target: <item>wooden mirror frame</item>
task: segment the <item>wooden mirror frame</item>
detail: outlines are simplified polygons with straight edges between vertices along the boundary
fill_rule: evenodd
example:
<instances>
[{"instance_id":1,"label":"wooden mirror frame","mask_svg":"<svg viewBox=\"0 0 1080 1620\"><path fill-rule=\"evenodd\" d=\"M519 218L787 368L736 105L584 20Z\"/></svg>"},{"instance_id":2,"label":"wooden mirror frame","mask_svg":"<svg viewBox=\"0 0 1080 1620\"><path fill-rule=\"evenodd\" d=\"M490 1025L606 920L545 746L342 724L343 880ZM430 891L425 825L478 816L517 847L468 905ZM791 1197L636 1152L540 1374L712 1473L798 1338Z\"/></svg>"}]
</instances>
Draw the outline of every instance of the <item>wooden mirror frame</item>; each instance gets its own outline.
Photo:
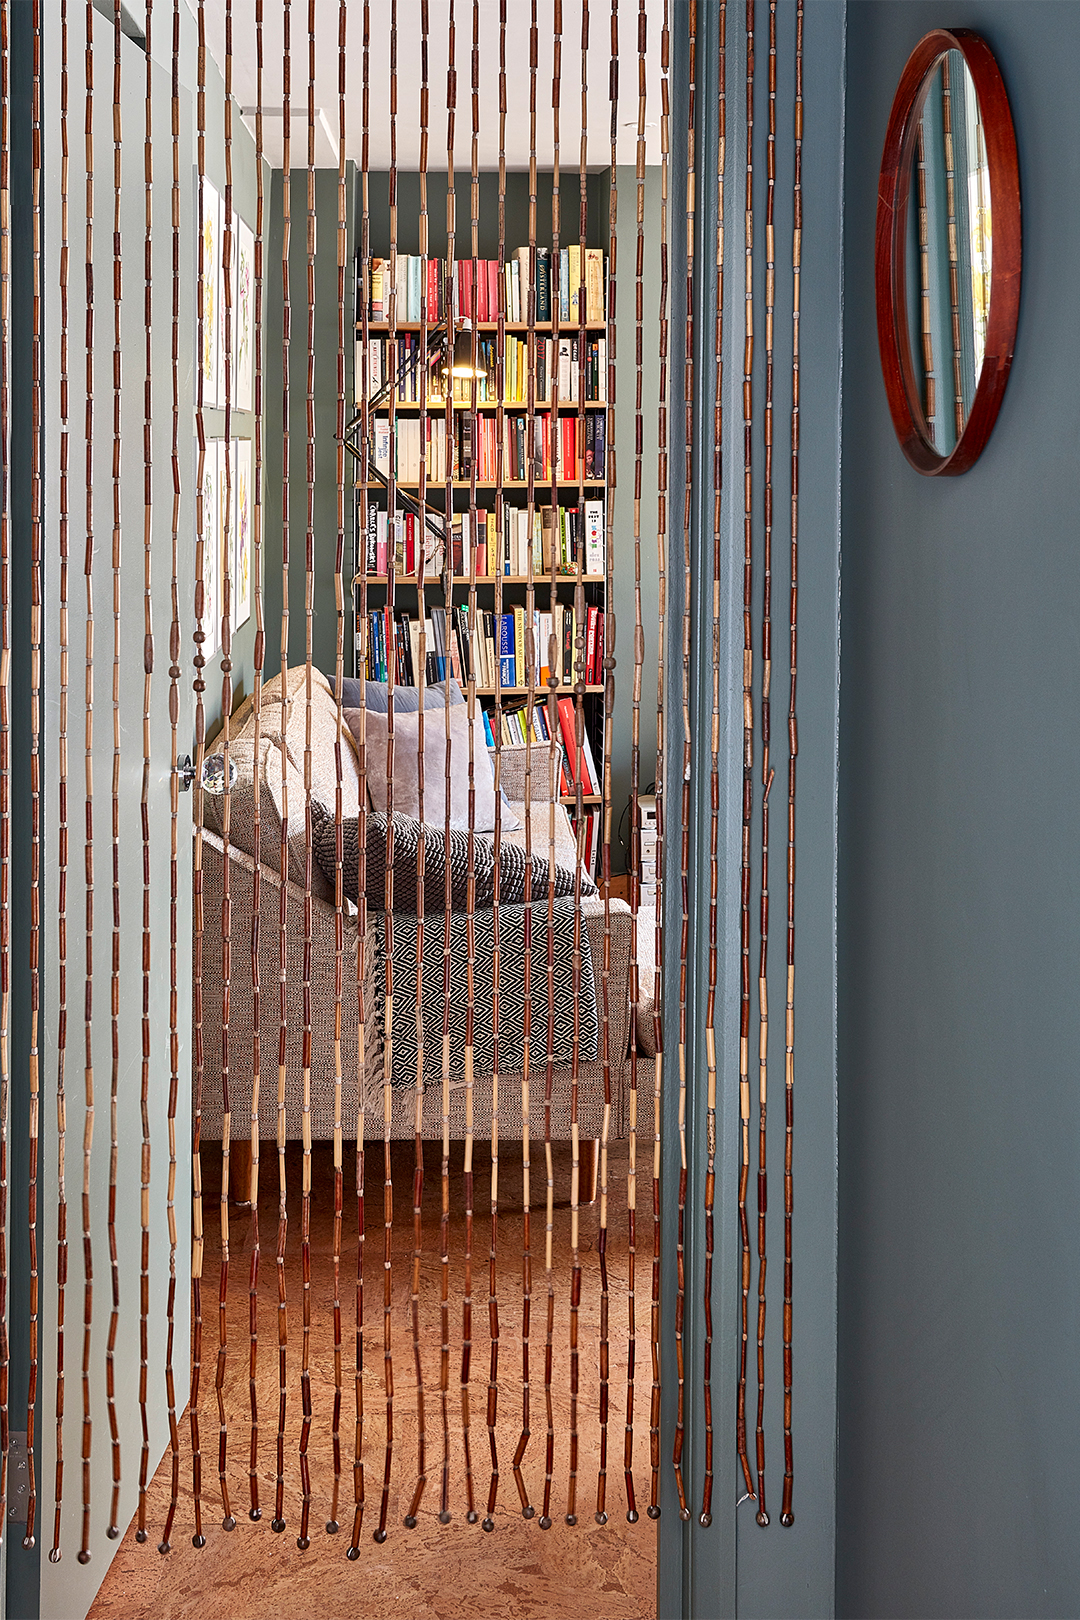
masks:
<instances>
[{"instance_id":1,"label":"wooden mirror frame","mask_svg":"<svg viewBox=\"0 0 1080 1620\"><path fill-rule=\"evenodd\" d=\"M893 422L904 455L915 469L926 476L950 476L967 471L981 454L996 420L1012 363L1018 319L1021 275L1021 213L1017 149L1008 98L999 68L986 42L973 30L937 30L928 33L912 51L901 76L889 118L880 176L876 228L875 275L878 335L885 386ZM918 125L933 70L945 51L959 50L972 76L984 130L990 188L992 231L991 288L984 359L967 421L954 449L945 457L934 447L924 414L912 358L907 312L905 241L913 159Z\"/></svg>"}]
</instances>

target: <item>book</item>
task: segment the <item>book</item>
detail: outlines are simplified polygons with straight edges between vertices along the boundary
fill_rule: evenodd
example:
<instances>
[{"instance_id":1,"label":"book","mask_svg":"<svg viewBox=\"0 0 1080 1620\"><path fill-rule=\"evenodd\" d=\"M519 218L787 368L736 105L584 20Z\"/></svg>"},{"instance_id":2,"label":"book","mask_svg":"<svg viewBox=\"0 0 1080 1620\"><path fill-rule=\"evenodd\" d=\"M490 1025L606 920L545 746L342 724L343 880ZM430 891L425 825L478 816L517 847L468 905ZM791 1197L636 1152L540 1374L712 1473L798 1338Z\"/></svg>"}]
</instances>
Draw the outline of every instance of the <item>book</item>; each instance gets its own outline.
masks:
<instances>
[{"instance_id":1,"label":"book","mask_svg":"<svg viewBox=\"0 0 1080 1620\"><path fill-rule=\"evenodd\" d=\"M377 471L389 478L390 472L390 424L388 418L379 417L375 420L373 433L374 439L375 465Z\"/></svg>"},{"instance_id":2,"label":"book","mask_svg":"<svg viewBox=\"0 0 1080 1620\"><path fill-rule=\"evenodd\" d=\"M445 680L450 672L446 628L446 612L444 608L432 607L430 620L435 660L436 674L435 679L440 682Z\"/></svg>"},{"instance_id":3,"label":"book","mask_svg":"<svg viewBox=\"0 0 1080 1620\"><path fill-rule=\"evenodd\" d=\"M369 502L366 515L365 569L368 573L377 572L378 509L374 504Z\"/></svg>"},{"instance_id":4,"label":"book","mask_svg":"<svg viewBox=\"0 0 1080 1620\"><path fill-rule=\"evenodd\" d=\"M573 324L580 320L580 302L582 271L581 249L579 244L570 244L568 251L568 273L569 281L568 318Z\"/></svg>"},{"instance_id":5,"label":"book","mask_svg":"<svg viewBox=\"0 0 1080 1620\"><path fill-rule=\"evenodd\" d=\"M370 260L370 319L381 320L386 319L385 276L386 261L381 257L375 257Z\"/></svg>"},{"instance_id":6,"label":"book","mask_svg":"<svg viewBox=\"0 0 1080 1620\"><path fill-rule=\"evenodd\" d=\"M514 615L505 613L499 616L499 678L498 685L502 688L509 688L515 685L516 665L514 643Z\"/></svg>"},{"instance_id":7,"label":"book","mask_svg":"<svg viewBox=\"0 0 1080 1620\"><path fill-rule=\"evenodd\" d=\"M569 606L563 606L562 614L561 657L559 674L560 684L571 684L577 675L574 667L575 657L575 636L574 609Z\"/></svg>"},{"instance_id":8,"label":"book","mask_svg":"<svg viewBox=\"0 0 1080 1620\"><path fill-rule=\"evenodd\" d=\"M604 320L604 257L603 250L599 248L585 248L585 265L586 321L591 324L598 324Z\"/></svg>"},{"instance_id":9,"label":"book","mask_svg":"<svg viewBox=\"0 0 1080 1620\"><path fill-rule=\"evenodd\" d=\"M538 247L536 255L536 322L546 322L551 320L551 249Z\"/></svg>"},{"instance_id":10,"label":"book","mask_svg":"<svg viewBox=\"0 0 1080 1620\"><path fill-rule=\"evenodd\" d=\"M514 255L518 269L518 281L521 312L520 319L526 322L529 318L528 301L529 292L533 290L529 272L529 261L530 251L528 247L519 247Z\"/></svg>"},{"instance_id":11,"label":"book","mask_svg":"<svg viewBox=\"0 0 1080 1620\"><path fill-rule=\"evenodd\" d=\"M591 755L587 755L588 743L583 724L582 729L582 743L580 751L577 746L575 704L571 698L566 697L558 700L558 709L563 741L566 748L575 786L579 783L584 793L590 794L596 791L590 771Z\"/></svg>"},{"instance_id":12,"label":"book","mask_svg":"<svg viewBox=\"0 0 1080 1620\"><path fill-rule=\"evenodd\" d=\"M515 685L521 687L526 686L525 609L521 606L515 606L513 611L515 662Z\"/></svg>"},{"instance_id":13,"label":"book","mask_svg":"<svg viewBox=\"0 0 1080 1620\"><path fill-rule=\"evenodd\" d=\"M599 610L594 606L590 606L587 611L586 650L586 661L585 676L587 684L597 684L595 675Z\"/></svg>"},{"instance_id":14,"label":"book","mask_svg":"<svg viewBox=\"0 0 1080 1620\"><path fill-rule=\"evenodd\" d=\"M584 502L585 556L585 573L593 575L603 574L605 570L605 509L603 501L592 500Z\"/></svg>"}]
</instances>

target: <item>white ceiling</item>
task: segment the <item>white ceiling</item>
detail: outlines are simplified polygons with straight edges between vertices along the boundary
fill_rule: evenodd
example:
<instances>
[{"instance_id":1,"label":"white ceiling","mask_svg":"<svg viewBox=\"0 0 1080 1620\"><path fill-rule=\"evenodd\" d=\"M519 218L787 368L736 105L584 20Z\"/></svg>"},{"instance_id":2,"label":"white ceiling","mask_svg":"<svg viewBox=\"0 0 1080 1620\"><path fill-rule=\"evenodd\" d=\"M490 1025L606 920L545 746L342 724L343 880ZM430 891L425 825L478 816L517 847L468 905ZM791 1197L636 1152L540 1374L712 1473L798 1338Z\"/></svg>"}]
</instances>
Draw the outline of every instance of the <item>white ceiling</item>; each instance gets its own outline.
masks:
<instances>
[{"instance_id":1,"label":"white ceiling","mask_svg":"<svg viewBox=\"0 0 1080 1620\"><path fill-rule=\"evenodd\" d=\"M530 158L530 0L506 0L506 163L510 169L528 169ZM397 165L405 171L420 167L421 0L397 0ZM336 166L338 159L338 0L315 0L315 46L316 166ZM591 0L587 79L587 165L601 168L610 162L610 0ZM391 158L390 87L391 0L370 0L369 168L389 169ZM478 154L482 170L499 167L499 0L478 0L480 81ZM561 166L576 169L580 149L582 0L563 0L560 141ZM447 168L446 99L450 0L429 0L428 80L429 86L428 168L433 171ZM271 166L281 167L283 142L282 85L284 6L282 0L264 0L263 51L264 148ZM619 89L617 161L635 163L638 108L637 0L619 0ZM455 0L457 95L454 166L470 168L472 134L471 73L474 0ZM537 160L542 170L552 167L554 148L552 106L554 0L536 0L539 41L536 108ZM307 165L308 0L293 0L291 11L292 166ZM347 0L346 154L361 163L363 123L363 0ZM233 92L245 115L257 102L254 0L233 0ZM648 0L646 155L650 164L659 162L661 0ZM225 0L204 0L207 47L219 67L224 63Z\"/></svg>"}]
</instances>

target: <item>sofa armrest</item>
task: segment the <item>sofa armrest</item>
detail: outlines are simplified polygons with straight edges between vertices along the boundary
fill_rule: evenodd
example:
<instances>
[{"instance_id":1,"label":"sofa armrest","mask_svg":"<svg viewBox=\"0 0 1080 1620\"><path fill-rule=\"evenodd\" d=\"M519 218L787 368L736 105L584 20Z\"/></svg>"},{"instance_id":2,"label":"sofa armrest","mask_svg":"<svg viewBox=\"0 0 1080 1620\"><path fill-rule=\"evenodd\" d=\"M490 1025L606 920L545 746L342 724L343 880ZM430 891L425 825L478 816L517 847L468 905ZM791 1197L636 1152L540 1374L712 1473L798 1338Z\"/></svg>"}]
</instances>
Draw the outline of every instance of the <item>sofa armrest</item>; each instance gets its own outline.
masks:
<instances>
[{"instance_id":1,"label":"sofa armrest","mask_svg":"<svg viewBox=\"0 0 1080 1620\"><path fill-rule=\"evenodd\" d=\"M631 918L630 907L624 902L615 898L610 901L610 957L607 965L605 994L604 925L604 905L602 897L594 896L582 900L582 910L589 936L600 1021L598 1061L602 1059L604 1048L604 1022L606 1017L609 1061L613 1070L623 1066L627 1056L629 1036L629 977Z\"/></svg>"},{"instance_id":2,"label":"sofa armrest","mask_svg":"<svg viewBox=\"0 0 1080 1620\"><path fill-rule=\"evenodd\" d=\"M228 859L232 925L229 994L229 1091L232 1132L246 1136L250 1127L255 1028L251 941L255 873L259 874L258 942L260 1091L258 1105L261 1138L273 1138L277 1132L277 1092L281 1013L280 910L282 895L281 874L231 846ZM224 845L214 833L203 831L203 981L201 1043L203 1065L202 1134L208 1139L223 1135L222 1036L223 960L220 923L224 868ZM320 1140L332 1134L334 1095L324 1076L333 1069L338 916L332 903L311 895L310 991L312 1072L311 1097L313 1135ZM289 880L284 887L286 914L285 993L286 997L285 1090L287 1136L301 1135L303 1094L304 996L305 964L304 889ZM343 910L340 920L342 953L341 1016L342 1112L346 1136L355 1134L359 1010L356 915ZM368 1019L366 1059L381 1048L381 1032L374 1027L377 952L369 933L370 946L364 951L365 1007ZM196 1026L196 1061L200 1044L200 1028Z\"/></svg>"}]
</instances>

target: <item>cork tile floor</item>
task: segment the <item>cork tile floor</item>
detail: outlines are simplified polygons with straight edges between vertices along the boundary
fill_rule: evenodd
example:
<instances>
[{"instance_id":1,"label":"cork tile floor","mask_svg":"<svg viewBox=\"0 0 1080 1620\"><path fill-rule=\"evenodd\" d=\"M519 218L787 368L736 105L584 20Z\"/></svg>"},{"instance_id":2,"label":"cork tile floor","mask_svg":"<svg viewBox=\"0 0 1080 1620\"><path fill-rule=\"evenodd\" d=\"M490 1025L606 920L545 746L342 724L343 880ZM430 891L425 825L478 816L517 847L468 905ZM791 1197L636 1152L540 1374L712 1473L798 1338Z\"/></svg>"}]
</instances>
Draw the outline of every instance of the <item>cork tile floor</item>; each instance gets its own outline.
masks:
<instances>
[{"instance_id":1,"label":"cork tile floor","mask_svg":"<svg viewBox=\"0 0 1080 1620\"><path fill-rule=\"evenodd\" d=\"M450 1450L452 1522L438 1523L443 1437L439 1392L440 1301L439 1226L441 1199L439 1144L426 1144L420 1313L428 1481L413 1531L403 1527L417 1470L417 1398L410 1298L413 1144L394 1144L393 1302L394 1461L385 1544L375 1544L385 1451L382 1282L383 1228L382 1148L369 1143L366 1198L365 1517L358 1561L344 1557L351 1523L353 1426L352 1299L347 1261L343 1265L342 1533L325 1535L333 1484L332 1159L328 1144L313 1149L311 1335L313 1425L310 1446L313 1505L310 1549L298 1550L300 1397L300 1154L290 1145L286 1277L288 1312L285 1533L272 1533L278 1394L276 1307L277 1165L272 1146L264 1145L259 1205L261 1240L257 1396L260 1421L259 1484L262 1522L249 1522L248 1278L252 1239L250 1213L232 1207L225 1398L229 1424L228 1480L237 1529L224 1533L217 1474L218 1413L214 1387L220 1242L217 1219L218 1171L206 1153L207 1248L201 1420L206 1547L194 1550L187 1414L182 1423L181 1496L169 1555L155 1551L169 1498L169 1456L160 1465L150 1490L150 1544L139 1547L129 1527L91 1612L92 1620L359 1620L389 1615L421 1620L655 1620L655 1526L647 1517L649 1395L648 1317L651 1222L638 1251L635 1474L640 1522L627 1525L622 1472L626 1388L627 1242L625 1201L626 1143L611 1145L608 1254L611 1322L608 1524L595 1524L599 1439L599 1204L583 1211L577 1526L566 1526L570 1426L569 1301L569 1146L555 1145L555 1290L557 1302L552 1376L555 1444L551 1530L539 1529L546 1431L543 1364L547 1289L544 1268L543 1151L533 1147L532 1431L522 1470L538 1516L524 1520L510 1465L521 1430L521 1150L505 1145L501 1159L498 1270L500 1349L496 1438L501 1471L494 1533L466 1523L460 1394L464 1238L462 1144L455 1144L451 1181ZM487 1144L478 1144L473 1241L473 1345L470 1383L472 1460L477 1506L484 1517L491 1467L486 1420L490 1346L487 1290L490 1234ZM348 1155L345 1168L345 1255L357 1226Z\"/></svg>"}]
</instances>

